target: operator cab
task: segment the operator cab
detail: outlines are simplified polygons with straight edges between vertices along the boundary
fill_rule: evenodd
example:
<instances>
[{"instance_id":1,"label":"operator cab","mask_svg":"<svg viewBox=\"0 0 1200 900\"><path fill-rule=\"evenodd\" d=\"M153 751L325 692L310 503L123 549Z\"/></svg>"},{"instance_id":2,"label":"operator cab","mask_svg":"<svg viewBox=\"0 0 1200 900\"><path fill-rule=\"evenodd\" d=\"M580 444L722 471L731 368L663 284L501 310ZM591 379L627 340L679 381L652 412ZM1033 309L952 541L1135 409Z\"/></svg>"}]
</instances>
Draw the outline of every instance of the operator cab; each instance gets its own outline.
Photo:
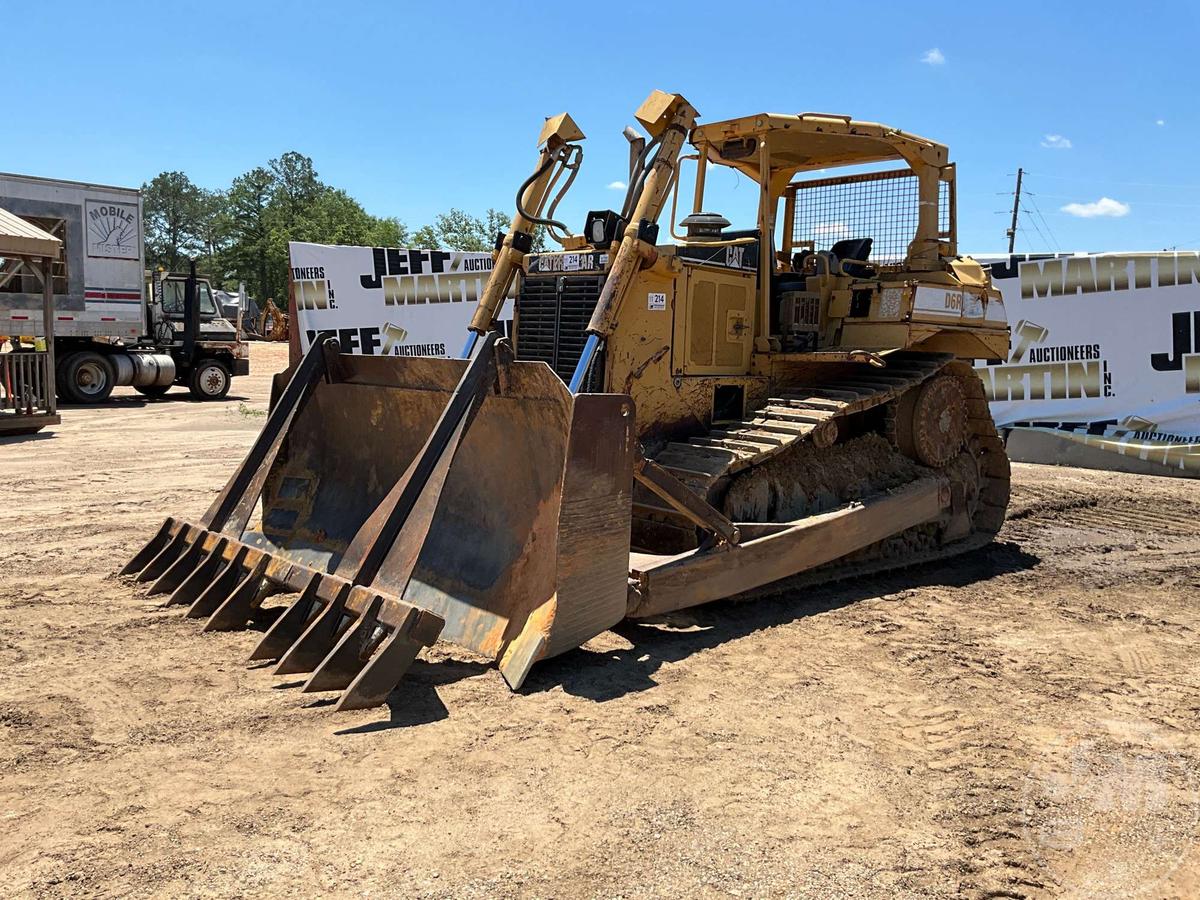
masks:
<instances>
[{"instance_id":1,"label":"operator cab","mask_svg":"<svg viewBox=\"0 0 1200 900\"><path fill-rule=\"evenodd\" d=\"M155 272L151 281L150 294L154 301L160 303L164 330L168 326L174 333L173 341L180 341L186 325L186 313L185 290L188 276L181 273ZM196 280L196 298L199 315L199 339L215 341L232 341L237 339L237 326L226 318L218 306L209 281L202 277Z\"/></svg>"},{"instance_id":2,"label":"operator cab","mask_svg":"<svg viewBox=\"0 0 1200 900\"><path fill-rule=\"evenodd\" d=\"M586 391L625 389L628 372L647 379L644 347L666 348L657 358L684 392L688 379L768 379L783 364L884 362L883 355L904 349L953 353L962 358L993 358L1009 339L1002 301L978 263L957 256L954 167L944 145L883 125L823 113L762 114L689 128L693 153L675 156L670 176L654 183L650 215L645 217L646 174L659 160L648 153L665 139L665 121L652 103L649 115L637 117L652 135L647 143L633 137L628 188L621 208L589 211L581 235L573 235L552 217L561 194L545 188L548 212L517 209L527 220L543 225L562 249L529 254L522 271L513 332L517 359L546 361L569 385L581 372L588 377L576 386ZM735 169L754 185L739 195L754 203L753 228L732 228L730 219L707 203L705 186L709 164ZM615 256L634 236L639 268L626 287L606 289ZM678 212L683 160L696 161L691 212ZM619 292L631 295L618 323L600 301ZM567 143L559 151L570 184L577 158ZM555 185L544 165L521 191L539 177Z\"/></svg>"},{"instance_id":3,"label":"operator cab","mask_svg":"<svg viewBox=\"0 0 1200 900\"><path fill-rule=\"evenodd\" d=\"M169 319L182 321L185 311L185 301L184 296L186 277L170 277L164 278L162 302L164 313ZM210 286L206 281L197 280L197 300L202 321L215 319L219 314Z\"/></svg>"}]
</instances>

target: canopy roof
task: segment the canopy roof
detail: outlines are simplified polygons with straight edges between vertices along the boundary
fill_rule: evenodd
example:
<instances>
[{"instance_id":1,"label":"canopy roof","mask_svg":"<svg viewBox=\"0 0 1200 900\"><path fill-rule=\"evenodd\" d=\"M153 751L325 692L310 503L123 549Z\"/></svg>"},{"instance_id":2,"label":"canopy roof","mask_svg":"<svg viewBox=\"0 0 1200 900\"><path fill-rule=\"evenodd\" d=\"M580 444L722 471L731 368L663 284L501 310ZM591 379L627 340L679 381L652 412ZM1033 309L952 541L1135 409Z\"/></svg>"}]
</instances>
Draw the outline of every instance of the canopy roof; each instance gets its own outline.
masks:
<instances>
[{"instance_id":1,"label":"canopy roof","mask_svg":"<svg viewBox=\"0 0 1200 900\"><path fill-rule=\"evenodd\" d=\"M903 159L915 171L927 166L940 168L948 162L948 150L945 145L877 123L854 120L850 117L821 113L783 114L764 113L756 115L706 124L693 129L692 143L713 162L735 167L760 184L760 141L765 141L769 157L771 194L778 195L795 174L804 171Z\"/></svg>"},{"instance_id":2,"label":"canopy roof","mask_svg":"<svg viewBox=\"0 0 1200 900\"><path fill-rule=\"evenodd\" d=\"M51 234L16 215L0 207L0 257L25 256L59 258L62 242Z\"/></svg>"}]
</instances>

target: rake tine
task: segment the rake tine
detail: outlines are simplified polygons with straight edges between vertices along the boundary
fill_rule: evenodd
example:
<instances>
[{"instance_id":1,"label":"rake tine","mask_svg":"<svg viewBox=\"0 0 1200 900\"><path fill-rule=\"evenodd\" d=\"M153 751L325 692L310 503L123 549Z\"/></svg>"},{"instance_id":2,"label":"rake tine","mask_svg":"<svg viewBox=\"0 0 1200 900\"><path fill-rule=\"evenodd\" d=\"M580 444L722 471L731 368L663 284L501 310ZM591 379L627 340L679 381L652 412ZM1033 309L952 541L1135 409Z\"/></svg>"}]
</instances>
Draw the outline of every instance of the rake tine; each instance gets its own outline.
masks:
<instances>
[{"instance_id":1,"label":"rake tine","mask_svg":"<svg viewBox=\"0 0 1200 900\"><path fill-rule=\"evenodd\" d=\"M378 612L382 605L382 597L375 595L366 612L346 630L336 645L312 673L302 689L303 693L311 692L341 690L349 686L362 668L370 659L371 652L379 642L380 636L375 634L378 628Z\"/></svg>"},{"instance_id":2,"label":"rake tine","mask_svg":"<svg viewBox=\"0 0 1200 900\"><path fill-rule=\"evenodd\" d=\"M212 614L242 577L243 564L248 551L247 547L241 547L227 564L191 605L185 615L189 618L201 618Z\"/></svg>"},{"instance_id":3,"label":"rake tine","mask_svg":"<svg viewBox=\"0 0 1200 900\"><path fill-rule=\"evenodd\" d=\"M160 527L159 531L140 549L120 571L119 575L128 575L136 573L145 567L168 543L170 535L170 528L173 522L172 518L167 518Z\"/></svg>"},{"instance_id":4,"label":"rake tine","mask_svg":"<svg viewBox=\"0 0 1200 900\"><path fill-rule=\"evenodd\" d=\"M191 604L210 584L212 578L222 566L224 550L228 544L228 539L222 536L192 571L175 590L164 604L164 606Z\"/></svg>"},{"instance_id":5,"label":"rake tine","mask_svg":"<svg viewBox=\"0 0 1200 900\"><path fill-rule=\"evenodd\" d=\"M265 659L279 659L287 650L306 629L319 602L318 593L320 582L320 576L314 573L297 599L270 627L249 657L251 661Z\"/></svg>"},{"instance_id":6,"label":"rake tine","mask_svg":"<svg viewBox=\"0 0 1200 900\"><path fill-rule=\"evenodd\" d=\"M203 532L199 532L197 536L192 539L185 550L150 587L148 594L153 595L169 592L177 588L193 569L202 553Z\"/></svg>"},{"instance_id":7,"label":"rake tine","mask_svg":"<svg viewBox=\"0 0 1200 900\"><path fill-rule=\"evenodd\" d=\"M186 528L181 527L171 539L135 577L135 581L142 582L157 578L164 573L183 551L187 542Z\"/></svg>"},{"instance_id":8,"label":"rake tine","mask_svg":"<svg viewBox=\"0 0 1200 900\"><path fill-rule=\"evenodd\" d=\"M245 628L251 616L259 596L269 557L263 553L253 568L236 586L225 600L215 611L203 628L204 632L223 630L235 630Z\"/></svg>"},{"instance_id":9,"label":"rake tine","mask_svg":"<svg viewBox=\"0 0 1200 900\"><path fill-rule=\"evenodd\" d=\"M346 601L352 586L346 583L341 586L336 597L313 619L304 632L283 656L273 671L277 674L291 674L311 671L319 665L336 643L344 615Z\"/></svg>"},{"instance_id":10,"label":"rake tine","mask_svg":"<svg viewBox=\"0 0 1200 900\"><path fill-rule=\"evenodd\" d=\"M422 643L400 629L396 629L382 643L373 657L354 679L338 700L334 711L343 711L369 708L380 705L397 685L421 649Z\"/></svg>"}]
</instances>

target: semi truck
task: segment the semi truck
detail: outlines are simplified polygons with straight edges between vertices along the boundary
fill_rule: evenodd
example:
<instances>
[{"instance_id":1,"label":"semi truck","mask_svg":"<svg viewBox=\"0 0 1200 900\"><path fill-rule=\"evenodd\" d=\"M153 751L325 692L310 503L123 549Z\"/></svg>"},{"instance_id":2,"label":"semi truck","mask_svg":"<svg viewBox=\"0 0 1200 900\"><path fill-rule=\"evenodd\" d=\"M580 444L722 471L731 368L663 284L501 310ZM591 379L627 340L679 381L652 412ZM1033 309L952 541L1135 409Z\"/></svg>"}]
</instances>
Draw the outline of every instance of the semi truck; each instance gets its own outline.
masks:
<instances>
[{"instance_id":1,"label":"semi truck","mask_svg":"<svg viewBox=\"0 0 1200 900\"><path fill-rule=\"evenodd\" d=\"M196 399L220 399L228 393L233 377L249 374L249 346L238 338L236 326L221 315L209 280L194 273L146 271L141 191L136 189L0 173L0 206L59 237L64 242L60 259L53 264L54 323L53 348L57 394L64 402L97 403L107 400L115 386L129 385L147 397L161 397L174 385L186 386ZM41 309L42 275L18 260L0 259L0 336L44 338Z\"/></svg>"}]
</instances>

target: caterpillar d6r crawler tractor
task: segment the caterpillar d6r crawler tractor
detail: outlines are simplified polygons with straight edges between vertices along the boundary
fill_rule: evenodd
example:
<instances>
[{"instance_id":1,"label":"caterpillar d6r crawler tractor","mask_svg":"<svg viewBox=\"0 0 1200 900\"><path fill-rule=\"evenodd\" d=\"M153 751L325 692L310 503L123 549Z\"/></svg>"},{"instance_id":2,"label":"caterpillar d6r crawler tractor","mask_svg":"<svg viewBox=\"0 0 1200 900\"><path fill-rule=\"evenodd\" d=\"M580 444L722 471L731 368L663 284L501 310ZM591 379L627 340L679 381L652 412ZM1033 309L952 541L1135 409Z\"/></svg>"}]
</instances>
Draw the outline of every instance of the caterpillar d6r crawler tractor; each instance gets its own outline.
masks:
<instances>
[{"instance_id":1,"label":"caterpillar d6r crawler tractor","mask_svg":"<svg viewBox=\"0 0 1200 900\"><path fill-rule=\"evenodd\" d=\"M956 253L955 169L944 145L881 125L828 114L765 114L702 125L684 97L655 91L636 112L649 140L632 132L629 188L621 209L592 211L577 236L553 215L579 168L583 134L566 113L544 122L535 172L520 186L510 229L496 239L495 263L471 323L464 359L351 356L328 338L279 378L272 413L247 458L198 524L171 518L125 568L214 629L244 628L270 594L292 595L251 656L278 660L278 673L310 672L305 691L341 691L338 709L382 703L420 648L442 637L493 659L512 688L520 686L535 662L573 648L628 617L647 617L721 598L939 559L989 542L1002 523L1009 494L1009 466L970 359L1006 357L1010 338L1000 296L978 264ZM758 186L742 231L705 206L706 172L729 166ZM676 207L682 162L694 159L694 203L676 235ZM497 313L516 279L517 297L512 336L498 334ZM533 254L532 233L540 225L562 248ZM837 167L861 167L842 177L803 177ZM661 240L659 218L670 203L669 240Z\"/></svg>"}]
</instances>

